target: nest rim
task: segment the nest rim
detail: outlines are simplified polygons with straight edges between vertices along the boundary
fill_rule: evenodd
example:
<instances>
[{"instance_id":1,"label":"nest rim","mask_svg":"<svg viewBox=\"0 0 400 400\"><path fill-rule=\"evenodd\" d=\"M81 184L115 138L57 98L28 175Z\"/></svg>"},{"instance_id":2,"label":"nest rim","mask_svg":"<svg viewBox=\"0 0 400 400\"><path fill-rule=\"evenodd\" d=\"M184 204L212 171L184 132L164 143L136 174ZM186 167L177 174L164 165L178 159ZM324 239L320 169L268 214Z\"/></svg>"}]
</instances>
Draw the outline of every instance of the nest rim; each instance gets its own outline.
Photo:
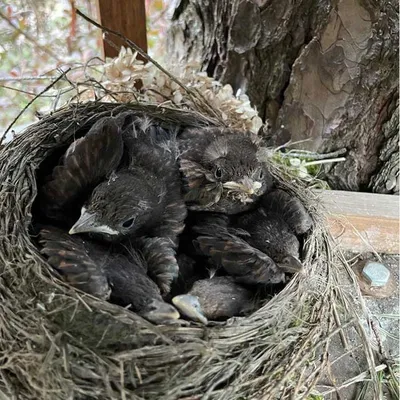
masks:
<instances>
[{"instance_id":1,"label":"nest rim","mask_svg":"<svg viewBox=\"0 0 400 400\"><path fill-rule=\"evenodd\" d=\"M165 399L202 398L235 399L295 395L308 396L327 362L323 358L318 362L313 354L320 350L326 355L330 335L335 331L334 306L326 304L326 299L330 299L352 316L341 329L352 323L363 329L356 313L349 308L350 294L338 289L338 268L348 268L335 249L324 222L323 212L316 197L301 182L290 179L277 167L272 171L282 187L299 197L311 213L315 228L305 241L304 263L308 272L295 275L282 291L249 316L233 318L223 326L155 326L134 313L72 288L58 279L32 242L29 232L32 219L32 206L37 194L36 173L42 161L54 151L70 142L79 130L96 118L120 107L149 107L162 114L168 109L162 106L93 102L64 107L27 128L22 134L0 148L2 210L0 217L3 241L0 254L3 270L0 279L0 290L6 300L3 309L6 315L13 316L12 321L3 323L4 336L24 337L37 348L28 348L19 343L16 350L11 346L7 349L21 356L21 361L15 360L8 365L6 393L17 393L14 381L22 387L22 398L66 398L74 392L78 398L95 398L100 394L106 398L115 398L119 395L140 399L163 394ZM106 328L95 334L91 328L84 334L79 331L79 325L85 318L88 326L107 322ZM195 116L204 124L220 125L215 119L187 110L187 118ZM305 378L299 372L310 359L317 363L311 375ZM370 343L364 339L363 344L371 370L373 369L373 357ZM37 316L44 326L35 329L34 320ZM317 346L310 343L315 336L323 337ZM85 363L81 363L77 354L84 355ZM283 324L279 330L275 325L277 320ZM222 386L228 382L235 382L227 388ZM195 362L196 369L188 364ZM270 367L263 366L268 360ZM56 124L62 121L63 128ZM242 370L246 364L248 371ZM15 378L18 371L20 378Z\"/></svg>"}]
</instances>

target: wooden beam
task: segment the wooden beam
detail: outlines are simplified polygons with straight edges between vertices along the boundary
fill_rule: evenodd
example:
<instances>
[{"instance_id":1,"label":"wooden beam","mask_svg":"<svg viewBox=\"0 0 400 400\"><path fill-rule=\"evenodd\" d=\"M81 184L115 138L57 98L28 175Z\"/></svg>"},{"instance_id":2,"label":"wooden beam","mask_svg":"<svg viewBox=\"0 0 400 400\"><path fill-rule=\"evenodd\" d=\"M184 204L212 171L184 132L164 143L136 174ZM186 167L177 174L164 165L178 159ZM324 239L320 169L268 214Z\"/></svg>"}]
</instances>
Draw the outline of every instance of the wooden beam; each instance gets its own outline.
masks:
<instances>
[{"instance_id":1,"label":"wooden beam","mask_svg":"<svg viewBox=\"0 0 400 400\"><path fill-rule=\"evenodd\" d=\"M321 195L325 206L328 212L328 221L331 232L343 249L354 252L368 252L375 251L379 253L397 254L400 252L399 235L399 196L393 195L376 194L355 192L337 191L324 191Z\"/></svg>"},{"instance_id":2,"label":"wooden beam","mask_svg":"<svg viewBox=\"0 0 400 400\"><path fill-rule=\"evenodd\" d=\"M104 26L120 33L138 45L143 50L147 52L146 17L145 8L145 0L97 0L100 23ZM124 44L122 40L116 37L108 36L108 40L112 42L115 46L109 44L107 40L103 40L103 56L108 57L115 57L118 55L120 48Z\"/></svg>"}]
</instances>

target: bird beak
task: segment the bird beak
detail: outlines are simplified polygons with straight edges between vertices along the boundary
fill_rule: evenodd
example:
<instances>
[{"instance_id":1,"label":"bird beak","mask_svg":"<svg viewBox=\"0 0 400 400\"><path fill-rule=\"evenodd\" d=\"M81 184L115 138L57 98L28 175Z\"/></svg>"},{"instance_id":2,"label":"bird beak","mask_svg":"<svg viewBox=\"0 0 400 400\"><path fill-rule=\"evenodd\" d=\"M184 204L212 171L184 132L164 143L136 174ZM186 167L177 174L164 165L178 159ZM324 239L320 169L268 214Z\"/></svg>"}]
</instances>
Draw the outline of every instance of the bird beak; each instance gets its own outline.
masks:
<instances>
[{"instance_id":1,"label":"bird beak","mask_svg":"<svg viewBox=\"0 0 400 400\"><path fill-rule=\"evenodd\" d=\"M147 312L142 314L143 317L156 324L167 324L175 321L179 319L180 315L178 311L171 305L162 301L157 300L153 300L150 304L150 310Z\"/></svg>"},{"instance_id":2,"label":"bird beak","mask_svg":"<svg viewBox=\"0 0 400 400\"><path fill-rule=\"evenodd\" d=\"M196 296L185 294L187 295L180 295L176 296L172 299L172 303L177 307L182 314L191 319L195 321L201 322L202 324L207 325L208 321L202 310L198 297Z\"/></svg>"},{"instance_id":3,"label":"bird beak","mask_svg":"<svg viewBox=\"0 0 400 400\"><path fill-rule=\"evenodd\" d=\"M223 187L227 189L251 195L255 194L260 189L262 185L260 182L256 182L251 179L247 177L245 177L239 182L240 183L231 181L223 184Z\"/></svg>"},{"instance_id":4,"label":"bird beak","mask_svg":"<svg viewBox=\"0 0 400 400\"><path fill-rule=\"evenodd\" d=\"M80 217L78 220L69 231L69 234L73 235L74 234L87 232L96 233L102 233L112 235L117 235L120 233L106 225L99 225L96 220L96 214L89 213L83 206Z\"/></svg>"},{"instance_id":5,"label":"bird beak","mask_svg":"<svg viewBox=\"0 0 400 400\"><path fill-rule=\"evenodd\" d=\"M290 255L288 255L283 258L281 262L277 263L278 267L283 271L286 273L295 273L304 272L304 267L302 263L296 258Z\"/></svg>"}]
</instances>

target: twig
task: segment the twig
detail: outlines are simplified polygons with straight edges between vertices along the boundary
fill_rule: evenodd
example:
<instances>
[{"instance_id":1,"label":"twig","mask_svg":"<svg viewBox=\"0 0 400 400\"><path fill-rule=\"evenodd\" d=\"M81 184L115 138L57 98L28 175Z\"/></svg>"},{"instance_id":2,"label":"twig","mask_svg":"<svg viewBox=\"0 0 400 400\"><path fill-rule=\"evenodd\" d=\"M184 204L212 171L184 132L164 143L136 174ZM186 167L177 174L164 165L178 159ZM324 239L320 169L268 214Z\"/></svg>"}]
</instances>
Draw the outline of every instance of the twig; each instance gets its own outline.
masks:
<instances>
[{"instance_id":1,"label":"twig","mask_svg":"<svg viewBox=\"0 0 400 400\"><path fill-rule=\"evenodd\" d=\"M274 149L275 152L281 150L283 148L285 148L293 145L311 141L311 138L301 140L292 142L292 140L290 140L287 142L279 146Z\"/></svg>"},{"instance_id":2,"label":"twig","mask_svg":"<svg viewBox=\"0 0 400 400\"><path fill-rule=\"evenodd\" d=\"M16 122L20 117L33 102L40 97L51 88L60 80L71 70L69 69L65 71L54 81L39 93L31 100L28 103L18 114L11 123L6 130L3 135L2 138L6 137L5 136L10 130L14 125ZM0 143L0 145L2 140L1 138Z\"/></svg>"},{"instance_id":3,"label":"twig","mask_svg":"<svg viewBox=\"0 0 400 400\"><path fill-rule=\"evenodd\" d=\"M379 330L375 321L371 319L371 328L373 333L374 333L376 341L378 346L378 350L381 357L384 357L384 352L385 354L384 348L382 344L381 338L379 332Z\"/></svg>"},{"instance_id":4,"label":"twig","mask_svg":"<svg viewBox=\"0 0 400 400\"><path fill-rule=\"evenodd\" d=\"M336 162L341 162L346 161L346 158L342 157L337 158L327 159L308 162L301 165L305 167L309 166L324 164Z\"/></svg>"},{"instance_id":5,"label":"twig","mask_svg":"<svg viewBox=\"0 0 400 400\"><path fill-rule=\"evenodd\" d=\"M22 30L11 21L10 21L8 17L0 11L0 17L4 20L16 31L20 34L24 36L27 40L33 43L34 45L45 53L52 57L59 62L61 62L61 60L50 50L41 45L31 36Z\"/></svg>"},{"instance_id":6,"label":"twig","mask_svg":"<svg viewBox=\"0 0 400 400\"><path fill-rule=\"evenodd\" d=\"M342 384L336 388L333 388L320 393L324 396L326 395L334 392L338 390L341 390L347 387L359 382L366 381L368 377L369 374L370 376L370 371L368 370L346 381ZM381 365L377 366L374 368L375 372L383 371L388 367L382 363ZM330 386L324 385L318 385L321 386L329 387Z\"/></svg>"},{"instance_id":7,"label":"twig","mask_svg":"<svg viewBox=\"0 0 400 400\"><path fill-rule=\"evenodd\" d=\"M303 150L305 151L297 150L291 150L285 153L280 154L283 157L299 157L308 158L314 160L321 160L331 158L335 158L347 152L347 148L343 148L336 151L328 153L321 154L309 151Z\"/></svg>"},{"instance_id":8,"label":"twig","mask_svg":"<svg viewBox=\"0 0 400 400\"><path fill-rule=\"evenodd\" d=\"M333 314L337 327L341 327L341 323L339 315L337 311L335 303L333 303L332 308ZM343 346L345 350L348 350L349 346L345 335L342 329L339 333Z\"/></svg>"},{"instance_id":9,"label":"twig","mask_svg":"<svg viewBox=\"0 0 400 400\"><path fill-rule=\"evenodd\" d=\"M48 80L57 79L56 77L52 76L39 76L35 77L24 77L16 78L10 77L4 78L0 78L0 82L14 82L31 81L44 80Z\"/></svg>"},{"instance_id":10,"label":"twig","mask_svg":"<svg viewBox=\"0 0 400 400\"><path fill-rule=\"evenodd\" d=\"M2 88L6 89L11 90L22 93L32 96L35 96L36 94L37 93L27 91L10 86L4 85L0 85L0 88ZM42 97L55 97L55 95L46 95Z\"/></svg>"},{"instance_id":11,"label":"twig","mask_svg":"<svg viewBox=\"0 0 400 400\"><path fill-rule=\"evenodd\" d=\"M169 77L169 78L183 89L195 99L196 97L200 97L204 104L207 108L209 112L217 118L219 122L226 126L226 124L218 114L209 104L202 94L195 90L191 89L182 83L182 82L169 72L150 56L137 45L132 41L120 33L110 29L96 22L84 14L78 9L76 9L76 13L83 18L98 28L121 39L132 48L139 54L147 60L153 64L161 71Z\"/></svg>"}]
</instances>

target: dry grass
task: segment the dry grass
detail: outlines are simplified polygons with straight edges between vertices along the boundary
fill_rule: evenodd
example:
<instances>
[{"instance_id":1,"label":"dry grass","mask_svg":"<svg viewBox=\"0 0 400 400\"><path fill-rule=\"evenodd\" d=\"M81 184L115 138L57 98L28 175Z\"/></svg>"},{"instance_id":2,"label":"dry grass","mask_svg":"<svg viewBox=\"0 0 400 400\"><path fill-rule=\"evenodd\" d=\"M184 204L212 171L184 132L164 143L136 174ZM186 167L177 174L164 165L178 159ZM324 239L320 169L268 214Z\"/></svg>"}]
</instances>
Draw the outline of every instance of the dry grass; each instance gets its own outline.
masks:
<instances>
[{"instance_id":1,"label":"dry grass","mask_svg":"<svg viewBox=\"0 0 400 400\"><path fill-rule=\"evenodd\" d=\"M306 240L304 252L305 273L294 277L284 289L250 317L231 319L225 326L205 327L194 324L188 327L154 326L133 313L67 287L55 277L35 246L31 237L32 207L37 194L37 175L39 167L59 148L68 144L99 118L120 112L128 107L146 111L163 119L171 119L187 125L217 125L226 123L218 110L214 110L196 89L187 88L186 111L179 107L179 111L160 106L94 102L79 104L80 96L86 89L95 93L97 99L114 98L114 94L93 78L78 84L69 81L66 72L63 77L77 93L76 103L57 111L32 126L0 150L0 398L42 400L67 399L222 399L284 399L319 398L313 387L335 361L330 355L330 346L336 337L340 338L347 354L356 353L367 369L325 388L327 394L356 382L369 381L369 391L378 395L379 385L376 373L384 367L375 365L373 352L365 326L368 316L354 276L326 229L322 210L317 197L299 180L291 176L281 163L270 168L281 186L300 198L313 216L315 228ZM133 86L128 94L133 99L138 95ZM137 50L134 43L127 41L128 46ZM177 79L164 70L172 82ZM352 331L351 341L346 337Z\"/></svg>"},{"instance_id":2,"label":"dry grass","mask_svg":"<svg viewBox=\"0 0 400 400\"><path fill-rule=\"evenodd\" d=\"M281 185L299 197L312 213L315 225L305 244L306 273L294 277L284 290L248 318L234 318L224 326L204 327L193 325L189 327L154 326L132 313L65 286L50 273L50 268L39 254L29 234L32 207L37 191L36 173L39 166L58 148L68 143L97 118L121 111L127 107L143 108L169 119L170 111L161 107L99 103L75 104L42 119L0 150L0 269L0 393L11 399L188 399L297 399L309 397L328 363L333 363L329 356L331 341L339 334L349 353L360 349L368 367L364 374L347 378L350 383L370 379L370 390L378 391L373 351L360 318L366 314L354 276L327 232L318 199L299 181L293 181L277 166L272 169ZM185 123L218 124L216 120L188 111L181 111L180 116ZM349 342L345 335L352 328L358 337L356 344ZM349 382L336 382L336 389ZM343 282L343 271L347 271L347 280Z\"/></svg>"}]
</instances>

